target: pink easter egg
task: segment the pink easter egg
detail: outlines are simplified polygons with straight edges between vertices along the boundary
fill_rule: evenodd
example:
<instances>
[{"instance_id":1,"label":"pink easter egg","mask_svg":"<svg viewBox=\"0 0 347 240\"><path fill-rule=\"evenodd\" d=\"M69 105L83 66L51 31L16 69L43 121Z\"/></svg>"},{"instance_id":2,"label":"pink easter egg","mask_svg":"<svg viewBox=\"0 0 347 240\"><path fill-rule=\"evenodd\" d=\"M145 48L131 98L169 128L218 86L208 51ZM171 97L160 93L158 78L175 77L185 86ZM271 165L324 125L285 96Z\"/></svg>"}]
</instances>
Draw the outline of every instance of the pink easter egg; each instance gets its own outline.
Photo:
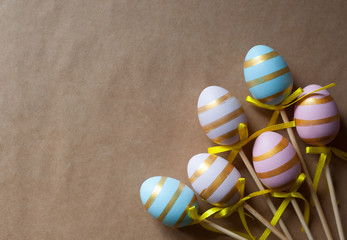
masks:
<instances>
[{"instance_id":1,"label":"pink easter egg","mask_svg":"<svg viewBox=\"0 0 347 240\"><path fill-rule=\"evenodd\" d=\"M336 103L327 90L321 90L299 101L295 109L294 116L295 121L296 125L296 129L300 138L308 144L313 145L325 145L331 142L336 136L339 130L340 126L340 120L338 111ZM309 85L303 89L305 94L306 94L322 87L318 85Z\"/></svg>"},{"instance_id":2,"label":"pink easter egg","mask_svg":"<svg viewBox=\"0 0 347 240\"><path fill-rule=\"evenodd\" d=\"M256 140L253 147L253 162L254 168L259 178L264 185L271 189L281 190L288 190L293 184L301 172L301 166L295 150L290 142L280 134L273 132L263 132Z\"/></svg>"}]
</instances>

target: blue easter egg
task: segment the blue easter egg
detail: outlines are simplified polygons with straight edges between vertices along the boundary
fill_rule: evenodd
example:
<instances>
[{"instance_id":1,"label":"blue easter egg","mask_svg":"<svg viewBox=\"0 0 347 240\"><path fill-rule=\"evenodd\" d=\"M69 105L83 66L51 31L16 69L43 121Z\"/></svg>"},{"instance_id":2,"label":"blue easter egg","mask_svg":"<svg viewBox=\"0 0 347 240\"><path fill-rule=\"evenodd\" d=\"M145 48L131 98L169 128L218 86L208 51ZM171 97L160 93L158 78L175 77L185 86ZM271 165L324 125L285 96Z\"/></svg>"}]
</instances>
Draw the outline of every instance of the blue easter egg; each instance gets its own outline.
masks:
<instances>
[{"instance_id":1,"label":"blue easter egg","mask_svg":"<svg viewBox=\"0 0 347 240\"><path fill-rule=\"evenodd\" d=\"M273 49L264 45L257 45L250 49L245 57L244 68L244 75L246 83L253 97L263 103L270 105L276 105L281 103L291 92L293 84L292 76L288 66L282 57Z\"/></svg>"},{"instance_id":2,"label":"blue easter egg","mask_svg":"<svg viewBox=\"0 0 347 240\"><path fill-rule=\"evenodd\" d=\"M183 183L173 178L160 176L156 176L150 178L143 182L140 191L140 195L142 203L150 214L165 225L175 228L187 226L193 222L189 214L189 208L193 206L198 207L197 199L193 191Z\"/></svg>"}]
</instances>

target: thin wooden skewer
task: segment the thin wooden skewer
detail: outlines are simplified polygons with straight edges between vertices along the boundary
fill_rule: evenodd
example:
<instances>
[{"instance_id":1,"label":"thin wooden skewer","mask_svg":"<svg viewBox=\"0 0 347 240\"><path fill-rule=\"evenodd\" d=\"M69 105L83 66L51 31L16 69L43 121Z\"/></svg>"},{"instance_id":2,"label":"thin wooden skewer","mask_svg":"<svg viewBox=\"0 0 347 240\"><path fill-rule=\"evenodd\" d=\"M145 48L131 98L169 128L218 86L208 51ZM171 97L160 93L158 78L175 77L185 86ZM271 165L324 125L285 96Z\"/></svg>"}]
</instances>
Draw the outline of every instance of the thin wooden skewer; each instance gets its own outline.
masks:
<instances>
[{"instance_id":1,"label":"thin wooden skewer","mask_svg":"<svg viewBox=\"0 0 347 240\"><path fill-rule=\"evenodd\" d=\"M259 190L265 190L265 189L260 181L253 168L251 164L243 150L244 149L240 149L239 153L241 158L246 166L246 167L251 175ZM279 222L281 228L286 236L289 240L293 240L293 239L282 219L280 219ZM269 197L268 195L262 195L264 196L269 207L274 216L277 210L273 203Z\"/></svg>"},{"instance_id":2,"label":"thin wooden skewer","mask_svg":"<svg viewBox=\"0 0 347 240\"><path fill-rule=\"evenodd\" d=\"M309 174L309 172L306 164L302 155L299 147L297 142L292 128L287 128L287 131L292 144L294 147L300 160L303 170L306 175L306 181L316 208L323 227L325 233L328 239L329 240L333 240L333 238L330 230L325 216L322 208L318 198L317 194L314 189L313 186L312 180ZM286 113L284 109L283 108L280 112L282 118L284 123L289 121Z\"/></svg>"},{"instance_id":3,"label":"thin wooden skewer","mask_svg":"<svg viewBox=\"0 0 347 240\"><path fill-rule=\"evenodd\" d=\"M264 190L264 188L254 170L249 161L247 157L242 149L241 148L239 152L241 157L249 171L252 177L258 186L259 183L259 189ZM291 202L296 212L298 217L301 224L305 230L305 232L307 235L308 239L313 240L312 234L311 233L304 219L304 217L295 199L292 199Z\"/></svg>"},{"instance_id":4,"label":"thin wooden skewer","mask_svg":"<svg viewBox=\"0 0 347 240\"><path fill-rule=\"evenodd\" d=\"M210 220L205 219L201 221L206 224L212 228L219 231L220 232L235 239L240 240L248 240L248 239L241 236L229 230L214 223L209 221Z\"/></svg>"},{"instance_id":5,"label":"thin wooden skewer","mask_svg":"<svg viewBox=\"0 0 347 240\"><path fill-rule=\"evenodd\" d=\"M340 240L345 240L345 238L342 225L341 220L336 201L336 197L334 188L331 175L329 164L326 164L325 173L328 185L330 195L333 209L334 214L337 226L339 236Z\"/></svg>"},{"instance_id":6,"label":"thin wooden skewer","mask_svg":"<svg viewBox=\"0 0 347 240\"><path fill-rule=\"evenodd\" d=\"M293 197L291 200L291 204L292 203L294 209L298 216L301 223L301 225L302 225L309 240L313 240L313 237L310 230L307 225L304 219L304 217L297 202Z\"/></svg>"},{"instance_id":7,"label":"thin wooden skewer","mask_svg":"<svg viewBox=\"0 0 347 240\"><path fill-rule=\"evenodd\" d=\"M287 240L289 239L276 228L267 220L258 212L252 207L247 203L244 203L244 208L248 211L264 225L268 228L279 238L283 240Z\"/></svg>"}]
</instances>

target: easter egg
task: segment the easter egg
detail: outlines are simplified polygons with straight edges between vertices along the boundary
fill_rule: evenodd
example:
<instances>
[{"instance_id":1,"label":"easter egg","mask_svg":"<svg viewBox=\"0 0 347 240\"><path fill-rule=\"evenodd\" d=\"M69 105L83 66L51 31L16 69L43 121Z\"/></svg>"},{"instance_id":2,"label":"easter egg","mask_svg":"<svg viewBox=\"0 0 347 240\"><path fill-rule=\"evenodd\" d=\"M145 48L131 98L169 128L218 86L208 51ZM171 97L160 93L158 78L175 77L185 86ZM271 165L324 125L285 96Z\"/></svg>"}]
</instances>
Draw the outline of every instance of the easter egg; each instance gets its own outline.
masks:
<instances>
[{"instance_id":1,"label":"easter egg","mask_svg":"<svg viewBox=\"0 0 347 240\"><path fill-rule=\"evenodd\" d=\"M239 141L238 126L241 122L247 124L246 116L242 107L236 97L232 96L230 92L225 89L221 87L215 86L209 86L202 91L199 97L197 106L198 116L200 124L208 137L213 141L218 144L227 145L235 143Z\"/></svg>"},{"instance_id":2,"label":"easter egg","mask_svg":"<svg viewBox=\"0 0 347 240\"><path fill-rule=\"evenodd\" d=\"M308 144L313 145L325 145L331 142L336 136L339 130L340 126L340 122L339 115L336 103L327 90L321 90L309 96L298 102L295 109L294 116L296 127L297 132L301 139ZM318 85L309 85L303 89L305 94L306 94L322 87Z\"/></svg>"},{"instance_id":3,"label":"easter egg","mask_svg":"<svg viewBox=\"0 0 347 240\"><path fill-rule=\"evenodd\" d=\"M155 176L157 177L152 177L143 182L140 190L140 194L141 200L143 204L149 213L155 218L164 224L168 226L176 228L186 226L193 222L189 215L189 208L193 206L198 207L197 199L193 191L187 186L181 182L173 178L160 176Z\"/></svg>"},{"instance_id":4,"label":"easter egg","mask_svg":"<svg viewBox=\"0 0 347 240\"><path fill-rule=\"evenodd\" d=\"M211 155L207 153L202 153L194 156L190 159L187 168L188 176L193 188L204 200L213 205L222 207L227 206L237 201L240 197L238 185L238 180L241 176L238 170L233 166L229 162L223 158L215 155Z\"/></svg>"},{"instance_id":5,"label":"easter egg","mask_svg":"<svg viewBox=\"0 0 347 240\"><path fill-rule=\"evenodd\" d=\"M301 166L298 157L294 148L290 142L280 134L273 132L264 132L255 141L253 149L253 162L254 168L261 182L270 189L283 190L288 190L293 184L301 172Z\"/></svg>"},{"instance_id":6,"label":"easter egg","mask_svg":"<svg viewBox=\"0 0 347 240\"><path fill-rule=\"evenodd\" d=\"M291 92L293 84L292 77L288 65L280 55L273 49L264 45L257 45L250 49L245 57L244 68L244 75L246 83L253 97L263 103L270 105L276 105L282 102Z\"/></svg>"}]
</instances>

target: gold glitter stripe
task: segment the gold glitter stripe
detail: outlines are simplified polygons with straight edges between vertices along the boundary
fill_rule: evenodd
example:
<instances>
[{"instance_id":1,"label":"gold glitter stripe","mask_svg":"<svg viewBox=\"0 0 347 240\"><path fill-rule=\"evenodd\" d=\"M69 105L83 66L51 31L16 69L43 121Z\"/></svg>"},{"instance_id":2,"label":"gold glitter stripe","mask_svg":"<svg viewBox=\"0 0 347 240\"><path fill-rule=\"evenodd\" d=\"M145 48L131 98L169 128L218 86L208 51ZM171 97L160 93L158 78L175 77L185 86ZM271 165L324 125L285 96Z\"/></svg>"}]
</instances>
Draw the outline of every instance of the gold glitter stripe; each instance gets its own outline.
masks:
<instances>
[{"instance_id":1,"label":"gold glitter stripe","mask_svg":"<svg viewBox=\"0 0 347 240\"><path fill-rule=\"evenodd\" d=\"M288 66L284 67L284 68L269 74L259 78L246 82L248 88L252 88L258 85L274 79L285 74L289 72L289 68Z\"/></svg>"},{"instance_id":2,"label":"gold glitter stripe","mask_svg":"<svg viewBox=\"0 0 347 240\"><path fill-rule=\"evenodd\" d=\"M155 187L150 196L145 205L144 205L147 210L148 210L158 195L162 189L163 184L164 184L167 179L167 177L161 177L158 183Z\"/></svg>"},{"instance_id":3,"label":"gold glitter stripe","mask_svg":"<svg viewBox=\"0 0 347 240\"><path fill-rule=\"evenodd\" d=\"M215 155L209 155L200 165L197 169L189 179L192 185L195 182L198 177L199 177L208 170L217 158L217 156Z\"/></svg>"},{"instance_id":4,"label":"gold glitter stripe","mask_svg":"<svg viewBox=\"0 0 347 240\"><path fill-rule=\"evenodd\" d=\"M214 141L215 143L219 143L217 144L224 142L224 141L229 139L237 135L238 134L238 130L237 128L229 132L227 132L227 133L213 139L211 140Z\"/></svg>"},{"instance_id":5,"label":"gold glitter stripe","mask_svg":"<svg viewBox=\"0 0 347 240\"><path fill-rule=\"evenodd\" d=\"M309 144L318 145L324 145L328 142L332 141L336 136L338 134L333 134L325 137L313 138L302 138L302 140Z\"/></svg>"},{"instance_id":6,"label":"gold glitter stripe","mask_svg":"<svg viewBox=\"0 0 347 240\"><path fill-rule=\"evenodd\" d=\"M279 54L275 51L271 51L271 52L255 57L244 62L244 68L252 67L253 66L259 64L268 60L275 57L279 56Z\"/></svg>"},{"instance_id":7,"label":"gold glitter stripe","mask_svg":"<svg viewBox=\"0 0 347 240\"><path fill-rule=\"evenodd\" d=\"M224 205L226 205L234 196L238 191L239 188L238 181L231 190L219 201L219 204Z\"/></svg>"},{"instance_id":8,"label":"gold glitter stripe","mask_svg":"<svg viewBox=\"0 0 347 240\"><path fill-rule=\"evenodd\" d=\"M208 188L204 189L200 194L203 199L207 200L217 189L223 182L228 176L230 174L234 167L230 164L228 163L224 169L222 171L211 184Z\"/></svg>"},{"instance_id":9,"label":"gold glitter stripe","mask_svg":"<svg viewBox=\"0 0 347 240\"><path fill-rule=\"evenodd\" d=\"M287 147L289 143L288 140L283 137L282 137L281 141L273 148L267 152L261 155L257 156L253 156L253 161L261 161L269 158L273 156L281 151Z\"/></svg>"},{"instance_id":10,"label":"gold glitter stripe","mask_svg":"<svg viewBox=\"0 0 347 240\"><path fill-rule=\"evenodd\" d=\"M290 169L295 166L298 162L299 161L297 156L295 153L295 156L290 160L286 163L277 168L270 171L259 173L257 173L258 177L263 179L266 178L270 178L278 175Z\"/></svg>"},{"instance_id":11,"label":"gold glitter stripe","mask_svg":"<svg viewBox=\"0 0 347 240\"><path fill-rule=\"evenodd\" d=\"M296 180L298 176L297 175L294 180L292 180L289 182L274 188L271 189L280 190L285 190L293 185ZM301 173L299 171L298 175Z\"/></svg>"},{"instance_id":12,"label":"gold glitter stripe","mask_svg":"<svg viewBox=\"0 0 347 240\"><path fill-rule=\"evenodd\" d=\"M319 125L329 123L334 121L339 120L339 116L338 114L327 118L326 118L314 120L307 120L299 119L295 119L295 125L298 126L308 126Z\"/></svg>"},{"instance_id":13,"label":"gold glitter stripe","mask_svg":"<svg viewBox=\"0 0 347 240\"><path fill-rule=\"evenodd\" d=\"M244 113L244 109L240 106L240 107L232 112L221 118L203 126L202 127L206 134L210 132L212 130L218 127L223 125L228 122L236 118L242 114Z\"/></svg>"},{"instance_id":14,"label":"gold glitter stripe","mask_svg":"<svg viewBox=\"0 0 347 240\"><path fill-rule=\"evenodd\" d=\"M292 88L292 86L289 87L275 94L264 98L259 99L257 100L263 103L269 102L274 99L281 96L286 94L290 92L291 92Z\"/></svg>"},{"instance_id":15,"label":"gold glitter stripe","mask_svg":"<svg viewBox=\"0 0 347 240\"><path fill-rule=\"evenodd\" d=\"M178 187L178 188L163 211L157 219L158 219L158 221L162 222L168 213L171 209L174 204L179 197L185 186L181 181Z\"/></svg>"},{"instance_id":16,"label":"gold glitter stripe","mask_svg":"<svg viewBox=\"0 0 347 240\"><path fill-rule=\"evenodd\" d=\"M298 103L298 105L313 105L327 103L333 101L333 98L329 95L318 99L314 97L315 96L305 98Z\"/></svg>"},{"instance_id":17,"label":"gold glitter stripe","mask_svg":"<svg viewBox=\"0 0 347 240\"><path fill-rule=\"evenodd\" d=\"M189 212L189 208L194 204L197 199L195 195L193 195L193 197L188 205L184 211L181 215L180 217L177 221L173 227L174 228L180 227L179 226L184 219L188 213Z\"/></svg>"},{"instance_id":18,"label":"gold glitter stripe","mask_svg":"<svg viewBox=\"0 0 347 240\"><path fill-rule=\"evenodd\" d=\"M227 100L232 97L232 94L229 92L224 95L213 101L203 106L198 108L198 114L200 114L206 111L219 105Z\"/></svg>"}]
</instances>

